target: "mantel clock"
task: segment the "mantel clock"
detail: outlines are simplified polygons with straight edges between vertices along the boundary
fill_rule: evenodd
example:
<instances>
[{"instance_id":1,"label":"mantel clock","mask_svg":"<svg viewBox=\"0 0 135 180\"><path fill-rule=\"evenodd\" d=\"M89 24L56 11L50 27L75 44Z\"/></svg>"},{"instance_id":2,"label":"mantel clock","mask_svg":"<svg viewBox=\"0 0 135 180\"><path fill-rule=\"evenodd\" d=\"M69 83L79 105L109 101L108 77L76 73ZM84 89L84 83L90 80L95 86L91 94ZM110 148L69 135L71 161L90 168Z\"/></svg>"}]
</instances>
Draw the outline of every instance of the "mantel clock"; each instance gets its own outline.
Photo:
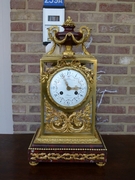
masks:
<instances>
[{"instance_id":1,"label":"mantel clock","mask_svg":"<svg viewBox=\"0 0 135 180\"><path fill-rule=\"evenodd\" d=\"M28 149L28 156L30 165L36 165L40 162L80 162L95 163L99 166L105 165L107 158L107 150L101 137L95 127L96 107L96 84L97 64L97 60L87 50L84 43L89 39L90 33L90 29L83 25L78 33L74 31L75 26L70 17L69 16L63 26L64 30L63 32L59 32L57 27L53 26L48 29L48 34L50 39L53 43L53 45L49 52L44 55L40 61L40 73L41 95L41 125L35 134ZM77 45L82 45L83 54L75 54L72 47ZM55 54L54 51L57 46L65 48L61 54Z\"/></svg>"}]
</instances>

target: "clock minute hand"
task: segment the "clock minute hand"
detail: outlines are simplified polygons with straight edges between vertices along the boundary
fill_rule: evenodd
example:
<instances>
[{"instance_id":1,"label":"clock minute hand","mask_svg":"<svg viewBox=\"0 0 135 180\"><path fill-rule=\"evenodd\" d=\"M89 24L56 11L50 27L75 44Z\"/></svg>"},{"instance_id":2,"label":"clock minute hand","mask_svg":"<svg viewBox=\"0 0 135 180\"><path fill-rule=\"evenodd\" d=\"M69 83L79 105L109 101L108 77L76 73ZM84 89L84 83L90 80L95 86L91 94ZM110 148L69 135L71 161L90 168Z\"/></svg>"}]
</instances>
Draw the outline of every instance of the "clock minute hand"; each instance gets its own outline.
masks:
<instances>
[{"instance_id":1,"label":"clock minute hand","mask_svg":"<svg viewBox=\"0 0 135 180\"><path fill-rule=\"evenodd\" d=\"M67 81L63 75L63 79L66 85L67 89L67 90L71 90L71 87L69 86Z\"/></svg>"},{"instance_id":2,"label":"clock minute hand","mask_svg":"<svg viewBox=\"0 0 135 180\"><path fill-rule=\"evenodd\" d=\"M68 84L65 78L63 78L63 79L65 83L67 87L68 85Z\"/></svg>"}]
</instances>

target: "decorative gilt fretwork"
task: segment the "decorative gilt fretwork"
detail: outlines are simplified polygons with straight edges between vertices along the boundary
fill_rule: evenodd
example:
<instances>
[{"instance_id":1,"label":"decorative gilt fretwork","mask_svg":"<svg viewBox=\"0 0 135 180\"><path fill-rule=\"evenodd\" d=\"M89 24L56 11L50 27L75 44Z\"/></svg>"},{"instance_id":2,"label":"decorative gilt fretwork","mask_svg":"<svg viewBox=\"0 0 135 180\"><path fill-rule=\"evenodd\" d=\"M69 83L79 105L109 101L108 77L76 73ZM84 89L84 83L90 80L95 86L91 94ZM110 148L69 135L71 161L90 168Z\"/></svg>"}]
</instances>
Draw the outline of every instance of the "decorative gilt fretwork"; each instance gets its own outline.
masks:
<instances>
[{"instance_id":1,"label":"decorative gilt fretwork","mask_svg":"<svg viewBox=\"0 0 135 180\"><path fill-rule=\"evenodd\" d=\"M71 113L66 113L62 111L55 109L48 101L45 96L44 104L46 108L45 117L45 132L65 133L70 133L91 132L91 122L92 108L92 104L91 99L81 110L75 111ZM86 76L91 85L94 83L94 75L93 70L88 68L80 63L80 62L74 59L70 62L65 61L65 59L62 59L58 60L56 65L50 68L47 68L46 71L43 72L40 78L40 82L43 84L47 83L47 82L49 78L55 71L64 67L68 67L75 68L82 71ZM90 92L92 91L92 87L94 86L90 86Z\"/></svg>"},{"instance_id":2,"label":"decorative gilt fretwork","mask_svg":"<svg viewBox=\"0 0 135 180\"><path fill-rule=\"evenodd\" d=\"M31 159L32 161L37 160L57 160L61 159L69 161L70 160L77 160L81 161L86 160L92 161L97 160L101 160L101 161L105 159L105 155L104 153L96 154L92 153L88 154L82 153L62 153L64 154L56 153L47 153L49 154L45 153L31 153Z\"/></svg>"},{"instance_id":3,"label":"decorative gilt fretwork","mask_svg":"<svg viewBox=\"0 0 135 180\"><path fill-rule=\"evenodd\" d=\"M53 66L54 67L48 68L47 67L46 72L42 72L44 73L40 76L40 81L41 83L45 83L48 79L51 74L52 74L57 70L63 67L69 67L73 68L72 67L80 70L84 72L86 76L89 80L89 81L92 85L94 81L94 74L93 70L86 67L87 66L81 65L81 63L80 62L74 59L70 62L68 62L64 59L61 59L57 61L57 65Z\"/></svg>"},{"instance_id":4,"label":"decorative gilt fretwork","mask_svg":"<svg viewBox=\"0 0 135 180\"><path fill-rule=\"evenodd\" d=\"M91 132L91 116L90 118L91 110L91 103L89 103L83 108L85 109L76 112L70 113L72 114L67 114L61 111L59 111L54 108L50 105L46 99L45 100L46 113L45 130L47 132L64 133L70 133Z\"/></svg>"}]
</instances>

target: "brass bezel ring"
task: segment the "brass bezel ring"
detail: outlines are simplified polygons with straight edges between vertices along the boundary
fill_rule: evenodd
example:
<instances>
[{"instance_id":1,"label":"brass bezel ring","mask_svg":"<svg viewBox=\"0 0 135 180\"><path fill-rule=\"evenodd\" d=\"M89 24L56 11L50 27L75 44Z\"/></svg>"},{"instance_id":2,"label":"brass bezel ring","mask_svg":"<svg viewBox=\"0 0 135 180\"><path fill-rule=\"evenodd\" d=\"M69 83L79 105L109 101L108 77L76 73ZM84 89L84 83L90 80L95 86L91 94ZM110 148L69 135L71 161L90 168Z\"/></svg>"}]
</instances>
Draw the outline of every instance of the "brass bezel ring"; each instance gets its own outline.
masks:
<instances>
[{"instance_id":1,"label":"brass bezel ring","mask_svg":"<svg viewBox=\"0 0 135 180\"><path fill-rule=\"evenodd\" d=\"M46 86L46 96L47 94L46 98L51 105L56 108L63 111L68 112L72 112L81 108L88 103L89 100L92 95L92 84L90 84L90 82L86 74L83 70L78 67L75 67L67 66L65 67L64 67L57 69L54 73L49 76ZM56 102L52 97L50 91L50 84L52 79L57 73L61 71L66 70L66 69L70 69L78 72L85 78L87 85L88 89L87 87L87 92L84 98L81 102L74 106L69 106L71 107L61 105Z\"/></svg>"}]
</instances>

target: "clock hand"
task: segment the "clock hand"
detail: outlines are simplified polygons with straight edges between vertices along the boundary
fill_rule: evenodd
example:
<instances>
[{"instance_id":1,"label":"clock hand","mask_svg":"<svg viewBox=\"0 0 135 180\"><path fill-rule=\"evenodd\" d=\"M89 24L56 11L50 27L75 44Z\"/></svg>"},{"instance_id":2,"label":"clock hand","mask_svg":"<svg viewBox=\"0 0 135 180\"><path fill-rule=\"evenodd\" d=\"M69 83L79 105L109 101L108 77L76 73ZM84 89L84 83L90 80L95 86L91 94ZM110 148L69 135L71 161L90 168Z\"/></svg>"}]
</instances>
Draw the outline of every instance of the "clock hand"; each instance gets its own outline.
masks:
<instances>
[{"instance_id":1,"label":"clock hand","mask_svg":"<svg viewBox=\"0 0 135 180\"><path fill-rule=\"evenodd\" d=\"M68 91L72 89L70 86L67 86L67 89Z\"/></svg>"},{"instance_id":2,"label":"clock hand","mask_svg":"<svg viewBox=\"0 0 135 180\"><path fill-rule=\"evenodd\" d=\"M65 78L63 76L63 79L67 87L68 87L68 84Z\"/></svg>"},{"instance_id":3,"label":"clock hand","mask_svg":"<svg viewBox=\"0 0 135 180\"><path fill-rule=\"evenodd\" d=\"M74 86L76 87L71 87L71 90L78 90L82 88L80 87Z\"/></svg>"},{"instance_id":4,"label":"clock hand","mask_svg":"<svg viewBox=\"0 0 135 180\"><path fill-rule=\"evenodd\" d=\"M82 88L80 87L76 87L78 86L73 87L67 86L67 90L73 90L77 91L78 90Z\"/></svg>"},{"instance_id":5,"label":"clock hand","mask_svg":"<svg viewBox=\"0 0 135 180\"><path fill-rule=\"evenodd\" d=\"M80 87L76 87L78 86L72 87L69 86L67 81L64 76L63 74L63 79L65 83L67 88L65 88L69 91L70 90L78 90L82 88Z\"/></svg>"},{"instance_id":6,"label":"clock hand","mask_svg":"<svg viewBox=\"0 0 135 180\"><path fill-rule=\"evenodd\" d=\"M67 89L67 90L71 90L71 87L69 86L67 81L63 75L63 79L66 85Z\"/></svg>"},{"instance_id":7,"label":"clock hand","mask_svg":"<svg viewBox=\"0 0 135 180\"><path fill-rule=\"evenodd\" d=\"M68 82L66 80L64 75L62 75L64 81L66 85L67 86L68 86Z\"/></svg>"}]
</instances>

